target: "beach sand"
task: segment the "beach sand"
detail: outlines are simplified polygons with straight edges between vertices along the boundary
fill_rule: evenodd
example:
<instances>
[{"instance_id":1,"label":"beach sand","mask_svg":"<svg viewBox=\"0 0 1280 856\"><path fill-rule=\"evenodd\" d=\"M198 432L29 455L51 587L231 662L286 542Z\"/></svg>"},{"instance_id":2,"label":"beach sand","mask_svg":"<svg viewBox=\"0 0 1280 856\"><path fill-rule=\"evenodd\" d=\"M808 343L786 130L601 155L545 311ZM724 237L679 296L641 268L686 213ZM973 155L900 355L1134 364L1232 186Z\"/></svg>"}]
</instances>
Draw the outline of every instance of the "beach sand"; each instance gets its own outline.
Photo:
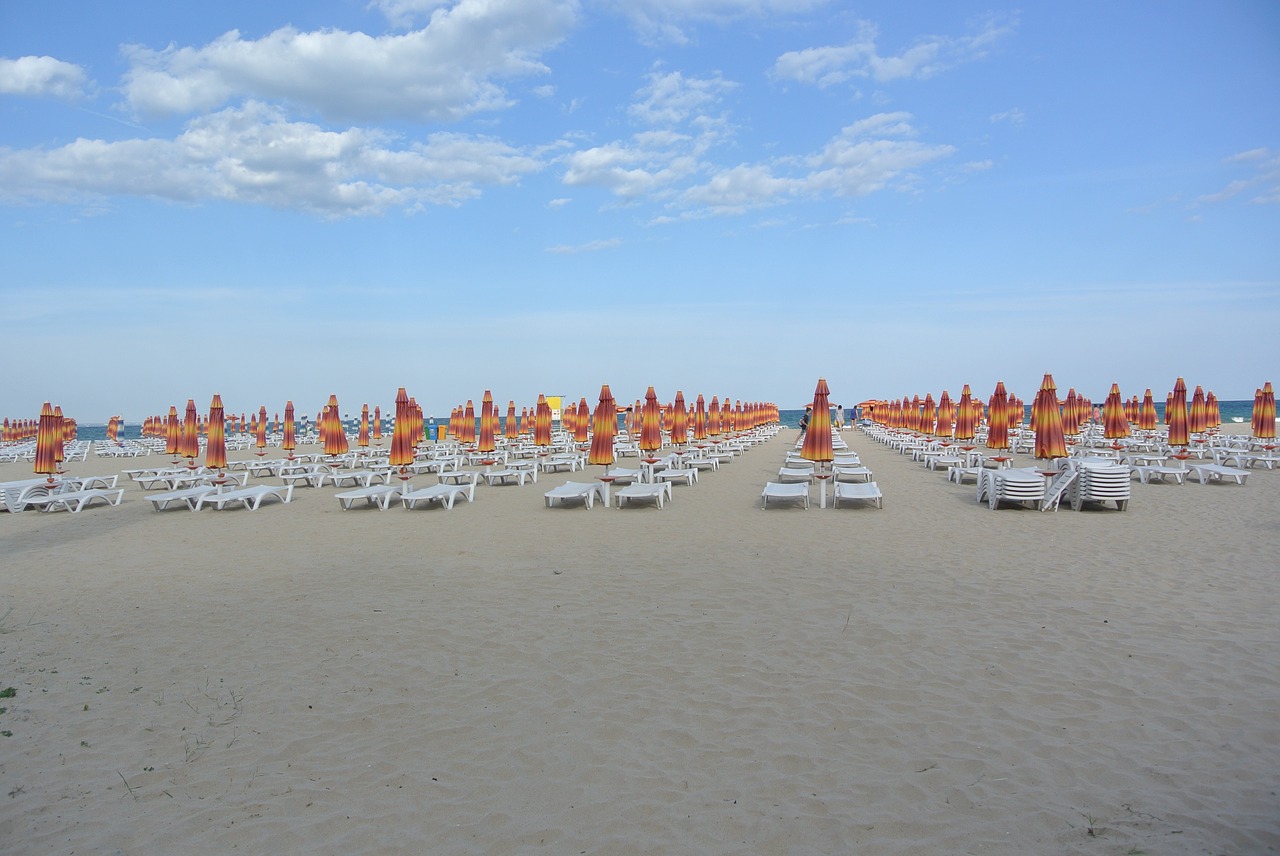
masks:
<instances>
[{"instance_id":1,"label":"beach sand","mask_svg":"<svg viewBox=\"0 0 1280 856\"><path fill-rule=\"evenodd\" d=\"M974 493L851 430L845 434L885 491L885 508L759 508L759 493L797 433L787 431L676 495L666 509L544 508L541 493L571 476L544 476L536 486L478 487L475 504L415 511L340 510L332 489L297 488L294 502L251 511L154 512L131 482L122 507L0 516L0 685L15 691L0 702L0 853L180 853L771 854L1252 854L1280 852L1280 578L1277 559L1280 471L1255 470L1245 485L1135 485L1129 510L989 511ZM71 474L99 474L157 460L71 463ZM29 477L30 465L0 465L0 480Z\"/></svg>"}]
</instances>

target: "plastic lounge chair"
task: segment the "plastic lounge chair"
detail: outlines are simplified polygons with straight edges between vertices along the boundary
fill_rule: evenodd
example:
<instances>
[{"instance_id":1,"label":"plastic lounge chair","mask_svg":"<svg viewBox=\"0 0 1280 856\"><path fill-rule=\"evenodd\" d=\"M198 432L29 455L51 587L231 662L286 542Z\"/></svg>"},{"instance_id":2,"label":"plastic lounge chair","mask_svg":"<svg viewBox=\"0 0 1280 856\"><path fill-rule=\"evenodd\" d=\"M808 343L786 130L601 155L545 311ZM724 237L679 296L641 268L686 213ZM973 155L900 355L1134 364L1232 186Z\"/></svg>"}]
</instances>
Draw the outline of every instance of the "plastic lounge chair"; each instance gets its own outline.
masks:
<instances>
[{"instance_id":1,"label":"plastic lounge chair","mask_svg":"<svg viewBox=\"0 0 1280 856\"><path fill-rule=\"evenodd\" d=\"M883 508L883 495L875 481L863 483L835 483L833 507L839 507L841 500L847 501L860 500L870 502L878 508Z\"/></svg>"},{"instance_id":2,"label":"plastic lounge chair","mask_svg":"<svg viewBox=\"0 0 1280 856\"><path fill-rule=\"evenodd\" d=\"M181 489L146 495L146 499L152 503L155 511L164 510L172 502L183 502L190 511L197 511L196 504L206 494L214 493L219 489L213 485L206 484Z\"/></svg>"},{"instance_id":3,"label":"plastic lounge chair","mask_svg":"<svg viewBox=\"0 0 1280 856\"><path fill-rule=\"evenodd\" d=\"M855 481L869 482L873 481L873 475L871 469L865 466L845 465L838 464L832 467L835 482L846 481Z\"/></svg>"},{"instance_id":4,"label":"plastic lounge chair","mask_svg":"<svg viewBox=\"0 0 1280 856\"><path fill-rule=\"evenodd\" d=\"M812 481L815 471L811 468L789 467L781 467L778 473L780 482L784 483L795 482L802 482L806 485Z\"/></svg>"},{"instance_id":5,"label":"plastic lounge chair","mask_svg":"<svg viewBox=\"0 0 1280 856\"><path fill-rule=\"evenodd\" d=\"M1250 470L1229 467L1217 464L1190 464L1189 471L1198 478L1201 484L1205 484L1211 481L1221 481L1227 478L1231 478L1238 484L1244 485Z\"/></svg>"},{"instance_id":6,"label":"plastic lounge chair","mask_svg":"<svg viewBox=\"0 0 1280 856\"><path fill-rule=\"evenodd\" d=\"M506 468L484 472L480 474L489 486L497 484L506 484L508 479L515 479L518 486L524 486L526 478L534 477L536 471L522 468Z\"/></svg>"},{"instance_id":7,"label":"plastic lounge chair","mask_svg":"<svg viewBox=\"0 0 1280 856\"><path fill-rule=\"evenodd\" d=\"M401 496L403 485L393 484L367 486L336 494L335 498L339 501L343 510L350 510L355 502L364 498L369 506L375 506L384 511L388 509L391 501Z\"/></svg>"},{"instance_id":8,"label":"plastic lounge chair","mask_svg":"<svg viewBox=\"0 0 1280 856\"><path fill-rule=\"evenodd\" d=\"M562 506L565 500L576 499L583 499L586 508L591 509L597 496L603 498L603 484L591 483L584 483L569 481L543 494L547 508L553 507L555 501L559 500Z\"/></svg>"},{"instance_id":9,"label":"plastic lounge chair","mask_svg":"<svg viewBox=\"0 0 1280 856\"><path fill-rule=\"evenodd\" d=\"M228 505L240 501L246 509L257 511L264 500L273 497L284 503L289 503L292 498L293 484L283 486L257 485L220 493L208 493L196 499L194 510L199 511L207 504L218 510L222 510Z\"/></svg>"},{"instance_id":10,"label":"plastic lounge chair","mask_svg":"<svg viewBox=\"0 0 1280 856\"><path fill-rule=\"evenodd\" d=\"M318 486L323 487L327 481L335 487L341 487L345 481L355 486L362 487L369 487L377 474L372 470L365 469L361 470L342 470L320 474Z\"/></svg>"},{"instance_id":11,"label":"plastic lounge chair","mask_svg":"<svg viewBox=\"0 0 1280 856\"><path fill-rule=\"evenodd\" d=\"M1066 470L1055 477L1046 489L1045 496L1040 505L1040 510L1045 511L1051 509L1056 512L1063 497L1069 488L1073 486L1079 476L1075 470Z\"/></svg>"},{"instance_id":12,"label":"plastic lounge chair","mask_svg":"<svg viewBox=\"0 0 1280 856\"><path fill-rule=\"evenodd\" d=\"M1133 471L1138 475L1141 483L1147 484L1154 480L1164 482L1168 476L1175 480L1177 484L1181 485L1185 483L1185 477L1191 472L1187 469L1182 467L1174 467L1155 465L1141 465L1133 467Z\"/></svg>"},{"instance_id":13,"label":"plastic lounge chair","mask_svg":"<svg viewBox=\"0 0 1280 856\"><path fill-rule=\"evenodd\" d=\"M114 506L121 505L124 489L88 489L28 498L27 503L33 505L42 506L44 511L52 511L62 508L72 513L77 513L96 499L100 499L106 504Z\"/></svg>"},{"instance_id":14,"label":"plastic lounge chair","mask_svg":"<svg viewBox=\"0 0 1280 856\"><path fill-rule=\"evenodd\" d=\"M641 481L643 477L642 470L635 468L621 468L613 467L608 470L606 475L614 479L614 484L622 484L633 483Z\"/></svg>"},{"instance_id":15,"label":"plastic lounge chair","mask_svg":"<svg viewBox=\"0 0 1280 856\"><path fill-rule=\"evenodd\" d=\"M658 482L654 483L637 483L625 486L614 495L617 499L619 509L623 506L624 500L649 499L655 500L659 508L663 507L665 499L670 499L672 495L670 482Z\"/></svg>"},{"instance_id":16,"label":"plastic lounge chair","mask_svg":"<svg viewBox=\"0 0 1280 856\"><path fill-rule=\"evenodd\" d=\"M665 482L683 481L687 484L691 486L698 481L698 470L695 468L687 468L683 469L669 469L663 470L655 474L655 480Z\"/></svg>"},{"instance_id":17,"label":"plastic lounge chair","mask_svg":"<svg viewBox=\"0 0 1280 856\"><path fill-rule=\"evenodd\" d=\"M1046 486L1044 477L1036 473L1028 473L1017 470L995 471L986 477L987 487L987 498L990 509L995 510L1001 502L1032 503L1038 508L1045 498Z\"/></svg>"},{"instance_id":18,"label":"plastic lounge chair","mask_svg":"<svg viewBox=\"0 0 1280 856\"><path fill-rule=\"evenodd\" d=\"M1079 467L1077 480L1072 489L1072 509L1079 511L1085 502L1114 502L1118 510L1124 511L1130 498L1132 482L1130 470L1127 465L1108 466L1086 466Z\"/></svg>"},{"instance_id":19,"label":"plastic lounge chair","mask_svg":"<svg viewBox=\"0 0 1280 856\"><path fill-rule=\"evenodd\" d=\"M403 492L400 497L404 508L413 509L421 502L429 504L439 501L444 508L451 510L459 497L464 497L468 503L473 502L476 483L473 479L469 484L462 485L450 484L439 484L412 491Z\"/></svg>"},{"instance_id":20,"label":"plastic lounge chair","mask_svg":"<svg viewBox=\"0 0 1280 856\"><path fill-rule=\"evenodd\" d=\"M762 509L766 509L769 498L777 500L801 500L805 509L809 508L809 483L783 483L767 482L762 492Z\"/></svg>"}]
</instances>

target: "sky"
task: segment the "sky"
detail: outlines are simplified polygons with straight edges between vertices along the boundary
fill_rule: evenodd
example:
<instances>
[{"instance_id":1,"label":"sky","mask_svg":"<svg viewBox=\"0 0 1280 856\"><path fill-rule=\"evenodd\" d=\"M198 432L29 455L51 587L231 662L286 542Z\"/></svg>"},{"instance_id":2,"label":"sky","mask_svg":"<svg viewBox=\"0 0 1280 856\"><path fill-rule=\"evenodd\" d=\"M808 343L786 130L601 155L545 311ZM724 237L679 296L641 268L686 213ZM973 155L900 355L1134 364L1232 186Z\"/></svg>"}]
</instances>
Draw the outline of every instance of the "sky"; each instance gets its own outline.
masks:
<instances>
[{"instance_id":1,"label":"sky","mask_svg":"<svg viewBox=\"0 0 1280 856\"><path fill-rule=\"evenodd\" d=\"M677 392L801 407L824 376L837 402L972 389L986 398L998 380L1029 401L1045 375L1100 401L1114 382L1125 395L1168 392L1179 375L1229 401L1280 377L1280 4L1272 2L858 3L815 0L297 0L194 4L0 1L0 416L34 417L47 399L86 424L120 414L130 421L220 393L230 410L320 409L331 393L353 414L362 403L390 406L400 385L436 415L491 390L500 404L532 405L539 393L596 399L602 382L622 401Z\"/></svg>"}]
</instances>

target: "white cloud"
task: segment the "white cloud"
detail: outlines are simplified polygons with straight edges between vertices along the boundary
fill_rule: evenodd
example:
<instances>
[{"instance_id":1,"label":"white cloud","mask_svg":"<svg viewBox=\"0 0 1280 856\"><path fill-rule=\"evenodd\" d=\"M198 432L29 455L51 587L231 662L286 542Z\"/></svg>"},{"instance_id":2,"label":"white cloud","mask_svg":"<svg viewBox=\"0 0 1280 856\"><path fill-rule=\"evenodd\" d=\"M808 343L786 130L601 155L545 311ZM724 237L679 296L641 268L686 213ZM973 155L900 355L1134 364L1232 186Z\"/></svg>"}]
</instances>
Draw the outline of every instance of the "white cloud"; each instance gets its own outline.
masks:
<instances>
[{"instance_id":1,"label":"white cloud","mask_svg":"<svg viewBox=\"0 0 1280 856\"><path fill-rule=\"evenodd\" d=\"M587 252L594 252L614 248L622 244L621 239L613 238L593 241L579 245L559 245L546 248L546 252L556 254L577 254Z\"/></svg>"},{"instance_id":2,"label":"white cloud","mask_svg":"<svg viewBox=\"0 0 1280 856\"><path fill-rule=\"evenodd\" d=\"M633 119L644 124L669 126L681 124L701 115L719 102L722 95L736 88L737 84L723 79L718 75L705 78L688 78L678 71L663 73L656 72L649 74L646 85L635 94L640 98L629 107L628 112Z\"/></svg>"},{"instance_id":3,"label":"white cloud","mask_svg":"<svg viewBox=\"0 0 1280 856\"><path fill-rule=\"evenodd\" d=\"M392 117L451 121L477 112L503 109L513 102L498 81L547 74L548 68L536 57L562 40L577 20L577 0L461 0L447 8L433 8L430 23L424 28L397 35L376 36L339 30L302 32L286 26L256 40L246 40L234 29L203 47L170 47L159 51L136 45L124 49L132 67L125 75L124 90L129 107L142 114L183 114L210 110L241 98L290 102L302 110L334 119L359 121Z\"/></svg>"},{"instance_id":4,"label":"white cloud","mask_svg":"<svg viewBox=\"0 0 1280 856\"><path fill-rule=\"evenodd\" d=\"M510 184L544 166L539 159L492 138L442 133L397 149L390 134L358 128L331 132L313 124L288 121L278 108L252 103L192 121L176 139L140 139L117 142L81 139L54 150L0 151L0 198L82 203L100 196L123 195L196 203L215 199L306 211L328 217L371 215L428 204L455 205L481 194L483 187Z\"/></svg>"},{"instance_id":5,"label":"white cloud","mask_svg":"<svg viewBox=\"0 0 1280 856\"><path fill-rule=\"evenodd\" d=\"M725 24L743 18L762 18L784 15L795 15L826 5L827 0L602 0L601 5L611 7L628 19L644 41L651 43L687 44L690 40L689 25L699 23Z\"/></svg>"},{"instance_id":6,"label":"white cloud","mask_svg":"<svg viewBox=\"0 0 1280 856\"><path fill-rule=\"evenodd\" d=\"M1248 203L1258 205L1280 203L1280 156L1267 148L1261 147L1238 153L1224 159L1224 163L1230 165L1238 164L1253 167L1253 174L1247 177L1230 180L1220 191L1199 196L1196 204L1212 204L1224 202L1242 194L1250 194Z\"/></svg>"},{"instance_id":7,"label":"white cloud","mask_svg":"<svg viewBox=\"0 0 1280 856\"><path fill-rule=\"evenodd\" d=\"M1025 114L1020 108L1014 108L990 115L990 121L994 123L1007 122L1012 125L1017 126L1021 126L1025 124L1026 118Z\"/></svg>"},{"instance_id":8,"label":"white cloud","mask_svg":"<svg viewBox=\"0 0 1280 856\"><path fill-rule=\"evenodd\" d=\"M87 78L85 72L80 66L47 56L25 56L15 59L0 58L0 94L7 94L31 96L49 96L67 99L76 99L84 94Z\"/></svg>"},{"instance_id":9,"label":"white cloud","mask_svg":"<svg viewBox=\"0 0 1280 856\"><path fill-rule=\"evenodd\" d=\"M407 27L424 20L429 20L433 13L440 9L449 5L450 0L373 0L368 7L378 9L393 26Z\"/></svg>"},{"instance_id":10,"label":"white cloud","mask_svg":"<svg viewBox=\"0 0 1280 856\"><path fill-rule=\"evenodd\" d=\"M988 19L976 34L961 37L939 36L924 36L897 55L882 55L877 44L879 33L873 22L862 21L854 38L845 44L816 47L787 52L778 57L772 70L773 77L825 87L857 79L870 79L881 83L904 79L926 79L956 65L982 58L996 42L1013 31L1014 25Z\"/></svg>"}]
</instances>

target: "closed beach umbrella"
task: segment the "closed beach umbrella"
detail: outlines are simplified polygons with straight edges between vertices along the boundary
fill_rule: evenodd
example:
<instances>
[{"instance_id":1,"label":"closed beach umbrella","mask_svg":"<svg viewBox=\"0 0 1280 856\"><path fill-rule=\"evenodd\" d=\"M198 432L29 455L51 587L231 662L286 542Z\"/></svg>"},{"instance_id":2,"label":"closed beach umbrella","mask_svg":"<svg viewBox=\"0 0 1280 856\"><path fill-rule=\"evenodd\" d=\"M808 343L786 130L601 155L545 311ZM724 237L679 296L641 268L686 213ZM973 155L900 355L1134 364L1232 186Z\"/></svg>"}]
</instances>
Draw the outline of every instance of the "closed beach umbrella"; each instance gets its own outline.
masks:
<instances>
[{"instance_id":1,"label":"closed beach umbrella","mask_svg":"<svg viewBox=\"0 0 1280 856\"><path fill-rule=\"evenodd\" d=\"M544 394L540 393L535 407L534 418L534 446L546 447L551 445L552 422L552 415L550 406Z\"/></svg>"},{"instance_id":2,"label":"closed beach umbrella","mask_svg":"<svg viewBox=\"0 0 1280 856\"><path fill-rule=\"evenodd\" d=\"M1166 421L1168 425L1168 442L1170 446L1187 446L1189 442L1189 417L1187 403L1186 387L1184 379L1180 377L1176 381L1174 389L1167 401Z\"/></svg>"},{"instance_id":3,"label":"closed beach umbrella","mask_svg":"<svg viewBox=\"0 0 1280 856\"><path fill-rule=\"evenodd\" d=\"M465 405L459 427L460 429L459 438L461 442L471 444L476 442L476 429L475 410L473 400L468 399Z\"/></svg>"},{"instance_id":4,"label":"closed beach umbrella","mask_svg":"<svg viewBox=\"0 0 1280 856\"><path fill-rule=\"evenodd\" d=\"M483 453L490 453L495 451L496 447L494 424L496 420L495 415L493 398L490 390L485 390L482 397L480 420L480 431L477 451Z\"/></svg>"},{"instance_id":5,"label":"closed beach umbrella","mask_svg":"<svg viewBox=\"0 0 1280 856\"><path fill-rule=\"evenodd\" d=\"M382 419L380 406L375 405L372 423L372 438L376 445L380 445L380 441L383 439L382 424Z\"/></svg>"},{"instance_id":6,"label":"closed beach umbrella","mask_svg":"<svg viewBox=\"0 0 1280 856\"><path fill-rule=\"evenodd\" d=\"M36 451L33 470L37 474L48 475L52 482L52 476L58 472L56 445L61 433L60 427L57 422L54 409L49 402L45 402L42 408L38 425Z\"/></svg>"},{"instance_id":7,"label":"closed beach umbrella","mask_svg":"<svg viewBox=\"0 0 1280 856\"><path fill-rule=\"evenodd\" d=\"M1208 429L1215 429L1221 427L1221 415L1218 400L1214 392L1211 390L1206 393L1206 406L1208 421L1207 425Z\"/></svg>"},{"instance_id":8,"label":"closed beach umbrella","mask_svg":"<svg viewBox=\"0 0 1280 856\"><path fill-rule=\"evenodd\" d=\"M1273 388L1271 381L1266 381L1255 397L1255 403L1252 414L1253 433L1258 439L1271 440L1276 439L1276 408Z\"/></svg>"},{"instance_id":9,"label":"closed beach umbrella","mask_svg":"<svg viewBox=\"0 0 1280 856\"><path fill-rule=\"evenodd\" d=\"M1046 373L1041 387L1033 404L1033 418L1035 422L1035 458L1048 460L1066 457L1067 453L1062 416L1058 403L1056 388L1051 374Z\"/></svg>"},{"instance_id":10,"label":"closed beach umbrella","mask_svg":"<svg viewBox=\"0 0 1280 856\"><path fill-rule=\"evenodd\" d=\"M1188 416L1188 429L1190 433L1204 433L1208 427L1208 414L1204 391L1202 385L1196 385L1189 407Z\"/></svg>"},{"instance_id":11,"label":"closed beach umbrella","mask_svg":"<svg viewBox=\"0 0 1280 856\"><path fill-rule=\"evenodd\" d=\"M413 421L409 412L409 399L404 387L399 387L395 401L395 419L389 460L389 464L394 467L405 467L414 462Z\"/></svg>"},{"instance_id":12,"label":"closed beach umbrella","mask_svg":"<svg viewBox=\"0 0 1280 856\"><path fill-rule=\"evenodd\" d=\"M957 411L957 419L954 430L954 438L959 441L969 441L975 437L977 424L976 413L974 409L970 385L966 383L963 387Z\"/></svg>"},{"instance_id":13,"label":"closed beach umbrella","mask_svg":"<svg viewBox=\"0 0 1280 856\"><path fill-rule=\"evenodd\" d=\"M717 438L721 435L722 431L721 417L718 397L713 395L709 406L707 431L710 438Z\"/></svg>"},{"instance_id":14,"label":"closed beach umbrella","mask_svg":"<svg viewBox=\"0 0 1280 856\"><path fill-rule=\"evenodd\" d=\"M613 442L617 427L616 404L608 384L603 384L601 389L597 406L593 418L591 442L587 463L594 465L602 465L608 468L614 461L614 446Z\"/></svg>"},{"instance_id":15,"label":"closed beach umbrella","mask_svg":"<svg viewBox=\"0 0 1280 856\"><path fill-rule=\"evenodd\" d=\"M672 408L670 434L673 445L682 446L688 442L688 421L685 400L682 391L678 390Z\"/></svg>"},{"instance_id":16,"label":"closed beach umbrella","mask_svg":"<svg viewBox=\"0 0 1280 856\"><path fill-rule=\"evenodd\" d=\"M590 438L592 414L584 396L582 397L577 407L577 412L574 425L574 438L576 443L585 444Z\"/></svg>"},{"instance_id":17,"label":"closed beach umbrella","mask_svg":"<svg viewBox=\"0 0 1280 856\"><path fill-rule=\"evenodd\" d=\"M194 467L194 460L198 455L199 450L198 429L198 420L194 400L189 399L185 412L183 421L181 443L181 455L189 459L190 464Z\"/></svg>"},{"instance_id":18,"label":"closed beach umbrella","mask_svg":"<svg viewBox=\"0 0 1280 856\"><path fill-rule=\"evenodd\" d=\"M994 450L1007 450L1009 446L1008 436L1009 422L1009 411L1007 391L1002 381L998 381L989 404L987 447Z\"/></svg>"},{"instance_id":19,"label":"closed beach umbrella","mask_svg":"<svg viewBox=\"0 0 1280 856\"><path fill-rule=\"evenodd\" d=\"M954 407L947 391L945 389L941 394L937 408L935 435L944 438L952 437L954 430Z\"/></svg>"},{"instance_id":20,"label":"closed beach umbrella","mask_svg":"<svg viewBox=\"0 0 1280 856\"><path fill-rule=\"evenodd\" d=\"M221 470L227 466L225 435L225 422L224 407L219 394L214 394L209 411L208 430L206 450L206 466L211 469Z\"/></svg>"},{"instance_id":21,"label":"closed beach umbrella","mask_svg":"<svg viewBox=\"0 0 1280 856\"><path fill-rule=\"evenodd\" d=\"M706 405L703 395L699 394L696 400L693 413L693 437L695 441L699 441L706 440L708 436L708 431Z\"/></svg>"},{"instance_id":22,"label":"closed beach umbrella","mask_svg":"<svg viewBox=\"0 0 1280 856\"><path fill-rule=\"evenodd\" d=\"M180 455L180 447L181 429L175 406L171 406L167 417L165 426L166 448L165 454L176 456Z\"/></svg>"},{"instance_id":23,"label":"closed beach umbrella","mask_svg":"<svg viewBox=\"0 0 1280 856\"><path fill-rule=\"evenodd\" d=\"M267 424L267 413L265 405L262 405L259 412L257 425L256 444L256 448L261 450L266 448L267 444L266 436Z\"/></svg>"},{"instance_id":24,"label":"closed beach umbrella","mask_svg":"<svg viewBox=\"0 0 1280 856\"><path fill-rule=\"evenodd\" d=\"M358 436L358 447L367 448L370 443L370 415L367 403L362 405Z\"/></svg>"},{"instance_id":25,"label":"closed beach umbrella","mask_svg":"<svg viewBox=\"0 0 1280 856\"><path fill-rule=\"evenodd\" d=\"M1109 393L1103 404L1103 410L1104 438L1115 440L1130 436L1130 429L1118 383L1113 383Z\"/></svg>"},{"instance_id":26,"label":"closed beach umbrella","mask_svg":"<svg viewBox=\"0 0 1280 856\"><path fill-rule=\"evenodd\" d=\"M814 394L811 420L805 433L800 457L818 463L828 463L834 459L831 429L829 400L830 392L825 378L819 378Z\"/></svg>"},{"instance_id":27,"label":"closed beach umbrella","mask_svg":"<svg viewBox=\"0 0 1280 856\"><path fill-rule=\"evenodd\" d=\"M295 425L295 415L294 406L291 400L286 401L283 429L282 449L290 453L296 448Z\"/></svg>"},{"instance_id":28,"label":"closed beach umbrella","mask_svg":"<svg viewBox=\"0 0 1280 856\"><path fill-rule=\"evenodd\" d=\"M335 394L331 394L329 401L322 416L322 420L325 426L323 444L324 455L332 456L345 455L349 450L349 445L341 419L339 405Z\"/></svg>"},{"instance_id":29,"label":"closed beach umbrella","mask_svg":"<svg viewBox=\"0 0 1280 856\"><path fill-rule=\"evenodd\" d=\"M514 400L509 400L506 419L505 430L505 435L508 440L514 440L518 439L519 433L519 428Z\"/></svg>"},{"instance_id":30,"label":"closed beach umbrella","mask_svg":"<svg viewBox=\"0 0 1280 856\"><path fill-rule=\"evenodd\" d=\"M1147 387L1139 409L1138 428L1145 431L1152 431L1156 429L1159 423L1159 418L1155 407L1152 390Z\"/></svg>"},{"instance_id":31,"label":"closed beach umbrella","mask_svg":"<svg viewBox=\"0 0 1280 856\"><path fill-rule=\"evenodd\" d=\"M641 414L640 447L642 451L652 453L660 449L662 444L661 435L662 430L660 409L655 391L653 386L648 386Z\"/></svg>"}]
</instances>

